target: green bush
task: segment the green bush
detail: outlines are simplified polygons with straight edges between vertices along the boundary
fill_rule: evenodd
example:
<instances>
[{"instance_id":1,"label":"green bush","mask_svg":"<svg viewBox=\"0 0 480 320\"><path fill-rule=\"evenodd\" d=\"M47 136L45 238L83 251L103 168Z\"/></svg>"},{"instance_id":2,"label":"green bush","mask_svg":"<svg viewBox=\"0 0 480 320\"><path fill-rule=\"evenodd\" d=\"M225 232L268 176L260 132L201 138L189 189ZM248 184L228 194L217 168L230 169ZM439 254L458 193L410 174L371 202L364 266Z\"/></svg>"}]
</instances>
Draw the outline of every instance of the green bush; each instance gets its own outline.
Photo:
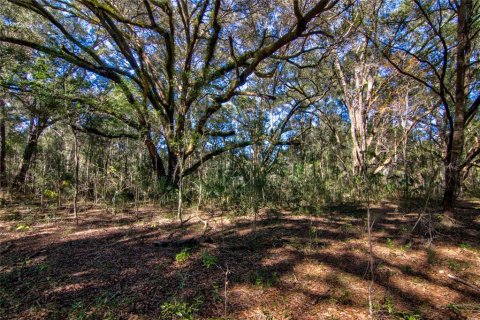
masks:
<instances>
[{"instance_id":1,"label":"green bush","mask_svg":"<svg viewBox=\"0 0 480 320\"><path fill-rule=\"evenodd\" d=\"M170 320L191 320L195 319L195 315L199 310L203 303L202 297L197 297L192 303L188 303L183 301L180 301L175 297L171 300L163 303L161 307L162 311L162 315L161 319Z\"/></svg>"},{"instance_id":2,"label":"green bush","mask_svg":"<svg viewBox=\"0 0 480 320\"><path fill-rule=\"evenodd\" d=\"M177 263L183 263L187 261L190 257L190 255L189 248L183 248L180 252L176 254L175 259Z\"/></svg>"},{"instance_id":3,"label":"green bush","mask_svg":"<svg viewBox=\"0 0 480 320\"><path fill-rule=\"evenodd\" d=\"M217 260L215 256L210 254L208 251L204 251L202 255L202 264L207 268L209 268L215 265Z\"/></svg>"}]
</instances>

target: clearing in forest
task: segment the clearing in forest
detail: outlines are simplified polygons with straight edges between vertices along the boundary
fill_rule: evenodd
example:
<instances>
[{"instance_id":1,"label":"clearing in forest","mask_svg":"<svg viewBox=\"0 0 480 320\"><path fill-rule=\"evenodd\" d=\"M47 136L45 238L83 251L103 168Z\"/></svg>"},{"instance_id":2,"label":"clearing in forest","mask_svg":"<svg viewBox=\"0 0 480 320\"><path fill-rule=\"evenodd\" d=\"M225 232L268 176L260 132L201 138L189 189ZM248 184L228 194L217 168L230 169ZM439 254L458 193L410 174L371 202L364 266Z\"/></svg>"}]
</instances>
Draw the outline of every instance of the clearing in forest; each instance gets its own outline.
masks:
<instances>
[{"instance_id":1,"label":"clearing in forest","mask_svg":"<svg viewBox=\"0 0 480 320\"><path fill-rule=\"evenodd\" d=\"M171 217L171 210L142 207L137 220L135 213L127 212L113 216L103 209L94 207L82 211L79 226L75 224L65 210L36 214L21 207L10 207L1 212L0 236L0 318L5 319L364 319L368 317L367 241L365 211L354 207L331 208L315 215L302 215L270 209L262 212L254 233L252 219L225 216L218 212L202 213L202 218L209 221L207 228L194 216L181 228ZM371 210L376 219L374 230L375 284L373 288L375 313L381 319L480 319L480 250L479 246L480 214L479 203L466 203L459 211L460 225L436 230L432 246L426 249L424 227L420 222L412 236L411 230L417 218L417 213L404 214L392 203Z\"/></svg>"}]
</instances>

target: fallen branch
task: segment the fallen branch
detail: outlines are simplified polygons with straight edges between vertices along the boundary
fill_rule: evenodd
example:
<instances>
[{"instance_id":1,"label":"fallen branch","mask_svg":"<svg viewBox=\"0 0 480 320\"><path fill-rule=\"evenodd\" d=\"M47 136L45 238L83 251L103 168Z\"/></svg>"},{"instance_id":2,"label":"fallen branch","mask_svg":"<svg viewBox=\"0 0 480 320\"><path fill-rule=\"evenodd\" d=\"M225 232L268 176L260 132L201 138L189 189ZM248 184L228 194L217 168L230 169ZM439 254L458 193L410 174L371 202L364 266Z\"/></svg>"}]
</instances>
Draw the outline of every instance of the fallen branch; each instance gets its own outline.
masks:
<instances>
[{"instance_id":1,"label":"fallen branch","mask_svg":"<svg viewBox=\"0 0 480 320\"><path fill-rule=\"evenodd\" d=\"M213 239L211 237L207 237L195 238L194 237L190 238L181 240L177 240L157 241L153 242L154 246L158 247L162 247L189 246L209 246L213 243Z\"/></svg>"},{"instance_id":2,"label":"fallen branch","mask_svg":"<svg viewBox=\"0 0 480 320\"><path fill-rule=\"evenodd\" d=\"M480 292L480 287L477 286L477 285L467 282L467 281L457 277L451 274L446 275L451 279L461 283L466 286L476 291Z\"/></svg>"}]
</instances>

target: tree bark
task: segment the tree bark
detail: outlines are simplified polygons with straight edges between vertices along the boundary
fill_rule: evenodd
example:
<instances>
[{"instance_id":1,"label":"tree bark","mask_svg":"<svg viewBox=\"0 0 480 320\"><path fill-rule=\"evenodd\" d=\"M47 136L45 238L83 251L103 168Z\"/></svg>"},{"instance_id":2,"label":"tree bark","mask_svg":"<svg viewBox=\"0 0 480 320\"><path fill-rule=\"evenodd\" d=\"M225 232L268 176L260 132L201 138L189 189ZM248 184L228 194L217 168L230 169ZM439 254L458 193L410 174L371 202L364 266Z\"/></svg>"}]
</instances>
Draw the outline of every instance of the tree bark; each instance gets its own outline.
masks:
<instances>
[{"instance_id":1,"label":"tree bark","mask_svg":"<svg viewBox=\"0 0 480 320\"><path fill-rule=\"evenodd\" d=\"M46 127L45 122L39 119L32 118L30 122L29 131L29 135L27 143L23 153L22 162L21 166L19 171L15 177L13 184L13 188L24 193L25 189L25 182L27 174L31 165L32 158L36 151L38 143L39 138Z\"/></svg>"},{"instance_id":2,"label":"tree bark","mask_svg":"<svg viewBox=\"0 0 480 320\"><path fill-rule=\"evenodd\" d=\"M368 131L367 116L367 112L371 106L372 97L374 94L374 80L370 73L371 73L370 67L367 60L367 52L363 52L358 58L358 65L352 67L354 69L349 82L343 71L344 67L337 55L335 62L335 66L340 85L343 92L346 106L347 107L350 120L350 131L352 142L352 172L354 176L361 174L366 167L367 162L366 158L366 154L368 146L367 139Z\"/></svg>"},{"instance_id":3,"label":"tree bark","mask_svg":"<svg viewBox=\"0 0 480 320\"><path fill-rule=\"evenodd\" d=\"M352 160L353 158L352 171L353 175L357 175L361 173L363 169L366 165L365 161L366 145L366 136L367 134L364 113L364 106L358 105L353 105L355 106L350 106L349 111L350 120L351 122L350 127L352 142Z\"/></svg>"},{"instance_id":4,"label":"tree bark","mask_svg":"<svg viewBox=\"0 0 480 320\"><path fill-rule=\"evenodd\" d=\"M163 179L166 178L166 173L163 162L157 151L157 149L155 143L154 143L150 133L148 133L145 139L145 144L147 148L152 164L152 167L155 173L159 179Z\"/></svg>"}]
</instances>

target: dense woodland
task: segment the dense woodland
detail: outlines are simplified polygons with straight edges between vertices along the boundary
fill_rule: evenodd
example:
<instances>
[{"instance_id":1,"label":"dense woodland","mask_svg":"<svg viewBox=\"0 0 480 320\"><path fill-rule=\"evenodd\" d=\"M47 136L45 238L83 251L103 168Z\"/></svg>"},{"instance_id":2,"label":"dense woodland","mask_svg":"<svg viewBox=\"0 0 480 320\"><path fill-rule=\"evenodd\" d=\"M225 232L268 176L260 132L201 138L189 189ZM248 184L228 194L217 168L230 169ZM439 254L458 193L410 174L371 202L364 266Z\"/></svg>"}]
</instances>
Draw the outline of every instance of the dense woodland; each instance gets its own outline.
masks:
<instances>
[{"instance_id":1,"label":"dense woodland","mask_svg":"<svg viewBox=\"0 0 480 320\"><path fill-rule=\"evenodd\" d=\"M0 182L2 206L0 232L0 318L18 319L471 319L480 316L480 259L480 208L480 2L476 0L116 0L0 0ZM301 285L305 290L327 283L324 294L311 294L296 304L285 287L292 276L298 288L297 273L318 279ZM80 280L98 284L97 289L85 289L79 279L67 293L51 297L61 291L65 274L90 273L92 268L98 270ZM294 271L302 261L313 261L327 261L333 275L310 266L310 271ZM416 285L431 293L426 298L405 287L409 279L390 280L398 275L426 281ZM264 261L285 255L292 259L273 267ZM91 252L98 252L103 262L91 265ZM162 259L157 270L141 260ZM235 295L236 286L248 286L246 296ZM135 269L138 276L122 276L120 270ZM353 276L360 291L347 287Z\"/></svg>"}]
</instances>

